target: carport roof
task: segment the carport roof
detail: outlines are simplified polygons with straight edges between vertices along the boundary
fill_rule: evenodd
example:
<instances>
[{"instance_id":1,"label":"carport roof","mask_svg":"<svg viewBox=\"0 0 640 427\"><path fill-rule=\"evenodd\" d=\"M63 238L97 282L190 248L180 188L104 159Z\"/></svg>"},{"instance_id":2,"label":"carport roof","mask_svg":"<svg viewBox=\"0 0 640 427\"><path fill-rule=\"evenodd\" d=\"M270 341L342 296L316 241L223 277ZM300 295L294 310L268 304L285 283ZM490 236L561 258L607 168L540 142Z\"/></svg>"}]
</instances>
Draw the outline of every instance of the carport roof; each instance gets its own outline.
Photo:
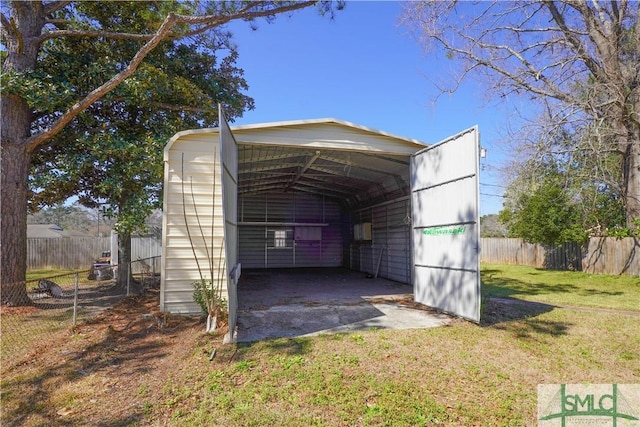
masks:
<instances>
[{"instance_id":1,"label":"carport roof","mask_svg":"<svg viewBox=\"0 0 640 427\"><path fill-rule=\"evenodd\" d=\"M402 137L349 122L327 118L232 126L231 130L238 145L238 193L297 191L322 195L347 202L351 206L380 202L408 195L409 183L409 156L427 146L418 140ZM210 128L184 131L177 134L169 141L166 150L180 137L196 134L208 133L216 139L220 128Z\"/></svg>"}]
</instances>

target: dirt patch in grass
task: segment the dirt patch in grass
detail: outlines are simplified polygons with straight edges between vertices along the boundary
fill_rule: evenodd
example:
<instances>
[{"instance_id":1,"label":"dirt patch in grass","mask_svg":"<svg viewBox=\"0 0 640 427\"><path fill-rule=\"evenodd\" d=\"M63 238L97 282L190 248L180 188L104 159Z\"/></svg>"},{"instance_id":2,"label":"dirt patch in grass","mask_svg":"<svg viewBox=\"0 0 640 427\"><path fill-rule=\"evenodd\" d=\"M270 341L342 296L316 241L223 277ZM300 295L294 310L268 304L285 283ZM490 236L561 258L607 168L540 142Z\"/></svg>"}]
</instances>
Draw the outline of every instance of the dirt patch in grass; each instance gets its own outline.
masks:
<instances>
[{"instance_id":1,"label":"dirt patch in grass","mask_svg":"<svg viewBox=\"0 0 640 427\"><path fill-rule=\"evenodd\" d=\"M125 298L113 307L98 314L90 321L60 333L43 343L35 345L30 352L7 370L4 362L2 377L2 425L122 425L134 422L144 415L146 401L164 387L169 373L180 368L182 360L194 351L194 344L201 343L203 351L209 351L222 343L224 328L214 335L204 335L204 326L198 317L171 316L158 312L158 291L150 291L144 296Z\"/></svg>"}]
</instances>

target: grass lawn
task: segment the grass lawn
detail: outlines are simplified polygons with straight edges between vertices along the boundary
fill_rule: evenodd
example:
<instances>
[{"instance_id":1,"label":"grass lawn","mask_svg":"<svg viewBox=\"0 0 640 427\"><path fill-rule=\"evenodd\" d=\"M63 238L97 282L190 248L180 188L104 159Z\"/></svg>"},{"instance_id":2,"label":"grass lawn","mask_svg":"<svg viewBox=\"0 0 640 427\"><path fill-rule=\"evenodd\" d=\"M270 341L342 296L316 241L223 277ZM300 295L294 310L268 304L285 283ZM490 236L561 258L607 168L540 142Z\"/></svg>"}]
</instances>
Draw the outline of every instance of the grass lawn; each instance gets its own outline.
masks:
<instances>
[{"instance_id":1,"label":"grass lawn","mask_svg":"<svg viewBox=\"0 0 640 427\"><path fill-rule=\"evenodd\" d=\"M112 316L79 328L74 339L50 352L60 361L19 367L2 378L2 425L109 425L342 426L366 425L377 426L514 426L537 425L537 385L567 383L640 383L640 307L626 301L638 301L640 294L637 279L609 276L590 276L500 265L483 265L484 291L488 296L516 297L545 303L536 305L508 304L485 298L483 306L485 313L481 326L457 319L446 327L410 330L373 330L355 333L273 340L222 346L220 336L204 335L202 323L183 328L184 320L160 330L138 313L123 314L121 319ZM603 310L564 308L558 305L609 309ZM208 358L215 347L217 352L212 361Z\"/></svg>"},{"instance_id":2,"label":"grass lawn","mask_svg":"<svg viewBox=\"0 0 640 427\"><path fill-rule=\"evenodd\" d=\"M58 276L63 275L68 275L73 273L78 270L66 269L68 270L62 269L58 269L42 268L40 269L36 269L28 270L26 276L26 280L29 281L35 280L43 278L49 278Z\"/></svg>"},{"instance_id":3,"label":"grass lawn","mask_svg":"<svg viewBox=\"0 0 640 427\"><path fill-rule=\"evenodd\" d=\"M594 275L579 272L563 271L552 271L525 266L484 264L481 269L483 293L487 296L515 298L524 300L542 302L555 305L563 305L593 307L622 310L640 311L640 278L632 276Z\"/></svg>"}]
</instances>

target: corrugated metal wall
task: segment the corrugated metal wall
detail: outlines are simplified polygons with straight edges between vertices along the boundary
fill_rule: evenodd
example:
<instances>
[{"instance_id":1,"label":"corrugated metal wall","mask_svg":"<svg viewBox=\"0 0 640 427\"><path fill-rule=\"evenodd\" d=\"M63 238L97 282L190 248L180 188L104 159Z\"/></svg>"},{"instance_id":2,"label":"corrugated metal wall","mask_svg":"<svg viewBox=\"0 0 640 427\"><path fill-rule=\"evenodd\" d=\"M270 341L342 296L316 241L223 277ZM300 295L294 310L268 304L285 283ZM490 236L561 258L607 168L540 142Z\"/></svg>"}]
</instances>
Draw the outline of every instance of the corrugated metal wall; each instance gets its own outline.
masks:
<instances>
[{"instance_id":1,"label":"corrugated metal wall","mask_svg":"<svg viewBox=\"0 0 640 427\"><path fill-rule=\"evenodd\" d=\"M217 138L211 138L211 135L194 133L183 136L165 152L165 175L163 237L163 273L161 281L161 300L160 309L174 313L199 313L201 308L193 301L193 282L200 280L201 274L207 279L213 279L215 284L221 283L226 292L225 264L219 260L222 254L224 239L222 201L222 178Z\"/></svg>"},{"instance_id":2,"label":"corrugated metal wall","mask_svg":"<svg viewBox=\"0 0 640 427\"><path fill-rule=\"evenodd\" d=\"M352 224L371 222L372 226L372 240L352 241L350 248L350 268L371 274L375 274L377 269L378 276L404 283L411 283L411 253L409 211L409 198L403 197L394 201L359 210L352 215Z\"/></svg>"},{"instance_id":3,"label":"corrugated metal wall","mask_svg":"<svg viewBox=\"0 0 640 427\"><path fill-rule=\"evenodd\" d=\"M343 221L340 205L334 200L300 192L286 193L250 193L240 196L239 217L239 258L243 268L281 268L304 267L343 267Z\"/></svg>"}]
</instances>

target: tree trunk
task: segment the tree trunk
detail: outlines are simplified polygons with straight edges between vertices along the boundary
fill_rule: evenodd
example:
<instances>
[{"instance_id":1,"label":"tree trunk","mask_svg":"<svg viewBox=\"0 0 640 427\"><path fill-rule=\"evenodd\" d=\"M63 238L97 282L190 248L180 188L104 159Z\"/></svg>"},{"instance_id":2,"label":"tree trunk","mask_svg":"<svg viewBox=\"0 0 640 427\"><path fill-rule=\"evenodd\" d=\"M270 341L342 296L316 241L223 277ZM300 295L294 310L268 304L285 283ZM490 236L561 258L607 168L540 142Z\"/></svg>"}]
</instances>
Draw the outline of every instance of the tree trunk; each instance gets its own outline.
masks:
<instances>
[{"instance_id":1,"label":"tree trunk","mask_svg":"<svg viewBox=\"0 0 640 427\"><path fill-rule=\"evenodd\" d=\"M32 110L24 99L14 94L8 94L0 97L0 108L2 112L0 122L0 284L2 291L1 304L26 305L32 303L25 289L26 269L26 254L28 183L31 149L26 143L31 131ZM44 11L41 2L12 2L12 29L7 29L9 36L5 38L6 58L2 66L3 73L15 71L26 72L35 68L39 46L38 40L45 22Z\"/></svg>"},{"instance_id":2,"label":"tree trunk","mask_svg":"<svg viewBox=\"0 0 640 427\"><path fill-rule=\"evenodd\" d=\"M127 282L129 281L131 287L130 291L135 294L133 280L129 280L131 273L130 269L131 255L131 233L118 233L118 264L116 282L116 286L124 290L127 290Z\"/></svg>"},{"instance_id":3,"label":"tree trunk","mask_svg":"<svg viewBox=\"0 0 640 427\"><path fill-rule=\"evenodd\" d=\"M1 301L3 305L30 305L31 301L26 292L25 282L26 278L26 262L27 248L26 244L27 226L27 174L29 170L30 156L23 144L10 142L3 139L0 154L1 179L0 202L0 271Z\"/></svg>"},{"instance_id":4,"label":"tree trunk","mask_svg":"<svg viewBox=\"0 0 640 427\"><path fill-rule=\"evenodd\" d=\"M633 220L640 218L640 140L636 140L629 144L627 150L623 169L624 189L624 197L626 204L626 220L628 228L634 228Z\"/></svg>"}]
</instances>

